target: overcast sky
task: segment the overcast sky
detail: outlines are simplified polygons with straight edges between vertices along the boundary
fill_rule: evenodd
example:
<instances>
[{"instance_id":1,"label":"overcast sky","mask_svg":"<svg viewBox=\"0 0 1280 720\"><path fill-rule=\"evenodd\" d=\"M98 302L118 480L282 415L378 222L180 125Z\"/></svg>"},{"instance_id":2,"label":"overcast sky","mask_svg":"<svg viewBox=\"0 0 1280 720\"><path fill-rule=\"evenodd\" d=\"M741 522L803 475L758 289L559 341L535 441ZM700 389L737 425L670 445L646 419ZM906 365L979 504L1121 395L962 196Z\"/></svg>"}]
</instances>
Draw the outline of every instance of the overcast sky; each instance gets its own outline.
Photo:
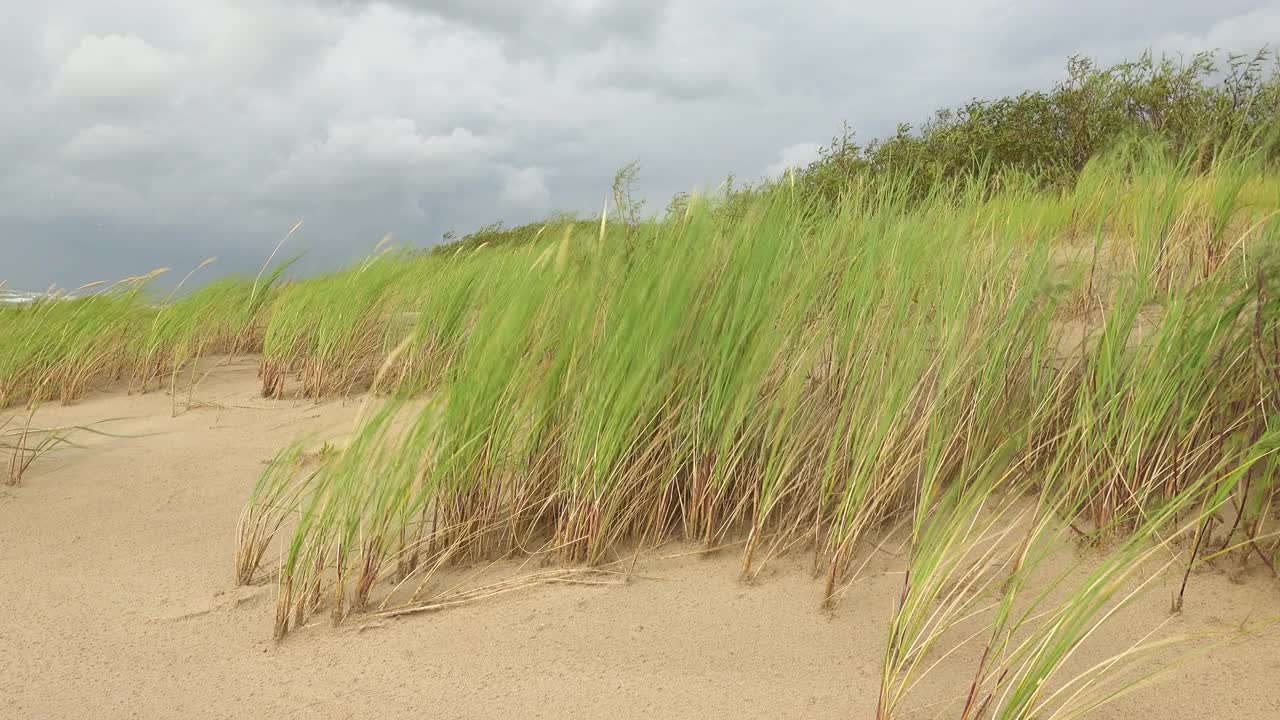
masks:
<instances>
[{"instance_id":1,"label":"overcast sky","mask_svg":"<svg viewBox=\"0 0 1280 720\"><path fill-rule=\"evenodd\" d=\"M642 161L641 188L656 211L677 191L717 185L729 172L749 180L810 159L847 119L865 140L889 131L899 121L917 122L938 106L1050 84L1061 77L1067 56L1083 52L1106 62L1133 57L1146 48L1172 52L1219 48L1246 50L1280 43L1280 0L908 0L849 2L833 0L402 0L387 2L327 0L116 0L56 0L46 5L5 0L0 25L0 278L19 288L68 287L173 266L178 277L209 256L219 256L204 276L257 270L280 237L299 219L306 221L287 248L306 252L305 268L324 268L364 256L389 231L400 243L434 244L447 229L461 234L491 221L528 222L556 211L599 212L614 170L633 158Z\"/></svg>"}]
</instances>

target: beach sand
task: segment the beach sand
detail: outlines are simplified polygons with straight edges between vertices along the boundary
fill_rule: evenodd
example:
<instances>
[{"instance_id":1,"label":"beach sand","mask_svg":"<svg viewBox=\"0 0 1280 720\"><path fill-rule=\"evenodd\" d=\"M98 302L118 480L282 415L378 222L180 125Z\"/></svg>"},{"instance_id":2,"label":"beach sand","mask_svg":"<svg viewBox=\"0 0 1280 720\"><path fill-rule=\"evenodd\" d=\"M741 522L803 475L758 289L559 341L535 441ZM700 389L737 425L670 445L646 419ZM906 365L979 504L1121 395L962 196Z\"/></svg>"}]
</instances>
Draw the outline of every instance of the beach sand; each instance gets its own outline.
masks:
<instances>
[{"instance_id":1,"label":"beach sand","mask_svg":"<svg viewBox=\"0 0 1280 720\"><path fill-rule=\"evenodd\" d=\"M18 488L0 487L0 718L561 718L873 718L889 613L901 587L900 558L891 547L872 563L834 611L820 609L822 587L804 554L778 559L750 586L737 580L741 555L733 548L706 556L674 545L645 553L628 582L603 585L542 585L441 611L394 618L354 617L335 629L323 614L279 644L271 639L276 587L269 581L236 589L232 569L236 520L264 462L288 442L308 432L316 443L342 441L360 401L265 400L259 397L255 357L215 366L194 391L189 410L162 391L130 396L120 390L95 393L74 406L41 408L35 425L95 425L116 436L75 435L80 445L39 458ZM1094 715L1101 718L1280 718L1280 634L1274 626L1248 639L1190 658L1164 676ZM1092 641L1080 662L1120 652L1162 622L1161 634L1220 632L1280 615L1280 584L1258 563L1235 578L1213 566L1193 573L1183 614L1170 617L1169 604L1180 577L1163 578ZM944 701L967 689L976 659L969 648L945 660L912 697L915 705ZM910 716L934 718L941 704Z\"/></svg>"}]
</instances>

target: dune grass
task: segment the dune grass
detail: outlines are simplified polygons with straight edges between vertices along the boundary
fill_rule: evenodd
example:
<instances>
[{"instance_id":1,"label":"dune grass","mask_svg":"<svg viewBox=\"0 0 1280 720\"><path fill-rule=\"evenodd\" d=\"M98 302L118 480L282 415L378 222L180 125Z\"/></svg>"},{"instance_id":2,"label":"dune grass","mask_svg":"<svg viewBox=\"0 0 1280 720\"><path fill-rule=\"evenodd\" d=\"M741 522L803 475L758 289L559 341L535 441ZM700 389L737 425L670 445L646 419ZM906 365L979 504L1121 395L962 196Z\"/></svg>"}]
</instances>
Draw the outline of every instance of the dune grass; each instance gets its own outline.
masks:
<instances>
[{"instance_id":1,"label":"dune grass","mask_svg":"<svg viewBox=\"0 0 1280 720\"><path fill-rule=\"evenodd\" d=\"M179 372L204 356L260 352L263 342L269 305L277 282L290 265L285 263L276 267L268 274L253 281L243 278L229 278L215 281L191 293L175 299L172 292L166 302L158 304L131 351L133 372L130 386L143 392L161 377L169 377L173 386Z\"/></svg>"},{"instance_id":2,"label":"dune grass","mask_svg":"<svg viewBox=\"0 0 1280 720\"><path fill-rule=\"evenodd\" d=\"M132 391L146 391L165 378L172 393L180 371L195 364L202 356L261 352L268 310L278 291L277 283L290 264L282 263L255 284L235 277L216 281L186 295L156 298L148 293L148 283L166 270L161 270L108 285L98 283L40 298L26 305L0 309L0 409L20 402L32 406L52 399L71 404L91 389L126 378Z\"/></svg>"},{"instance_id":3,"label":"dune grass","mask_svg":"<svg viewBox=\"0 0 1280 720\"><path fill-rule=\"evenodd\" d=\"M33 407L22 414L12 414L0 418L0 453L6 472L0 479L0 485L20 486L28 470L40 459L60 449L77 446L77 436L94 435L120 437L104 428L120 418L103 419L87 425L51 427L34 426L33 422L37 409Z\"/></svg>"},{"instance_id":4,"label":"dune grass","mask_svg":"<svg viewBox=\"0 0 1280 720\"><path fill-rule=\"evenodd\" d=\"M68 435L74 430L70 428L41 429L32 427L33 412L29 412L25 417L11 415L0 420L0 449L7 458L5 464L5 473L0 484L11 486L21 486L25 474L38 459L61 446L69 443Z\"/></svg>"},{"instance_id":5,"label":"dune grass","mask_svg":"<svg viewBox=\"0 0 1280 720\"><path fill-rule=\"evenodd\" d=\"M1166 570L1220 551L1273 565L1277 546L1264 538L1276 487L1277 329L1277 176L1255 152L1226 153L1204 170L1192 154L1139 143L1095 159L1072 191L1047 192L1017 175L942 184L922 202L891 181L854 189L831 212L783 185L762 193L737 213L711 201L693 202L683 214L633 227L575 225L523 245L432 256L421 293L401 292L389 306L368 301L365 369L391 397L368 412L343 451L300 472L291 448L264 474L242 521L237 577L251 581L272 537L283 530L277 636L324 607L335 620L370 607L406 606L431 594L433 574L448 565L522 555L597 567L674 538L713 548L742 538L744 579L784 552L808 551L825 581L816 601L837 602L880 537L896 528L908 532L908 568L885 651L880 717L900 716L920 678L977 613L989 613L983 655L960 711L963 717L1073 717L1092 708L1104 678L1139 649L1083 673L1064 675L1079 645L1146 586L1134 574L1157 559ZM1028 590L1055 545L1081 535L1112 548L1102 565ZM387 319L399 312L417 319L391 351ZM1201 545L1206 525L1232 523L1213 549ZM431 382L408 369L436 365ZM435 388L428 403L408 399L426 387Z\"/></svg>"},{"instance_id":6,"label":"dune grass","mask_svg":"<svg viewBox=\"0 0 1280 720\"><path fill-rule=\"evenodd\" d=\"M24 308L6 310L0 317L0 407L22 401L36 403L51 399L73 402L98 381L120 377L128 367L130 346L140 333L148 312L142 290L153 275L127 279L105 288L86 286L67 296L39 300Z\"/></svg>"}]
</instances>

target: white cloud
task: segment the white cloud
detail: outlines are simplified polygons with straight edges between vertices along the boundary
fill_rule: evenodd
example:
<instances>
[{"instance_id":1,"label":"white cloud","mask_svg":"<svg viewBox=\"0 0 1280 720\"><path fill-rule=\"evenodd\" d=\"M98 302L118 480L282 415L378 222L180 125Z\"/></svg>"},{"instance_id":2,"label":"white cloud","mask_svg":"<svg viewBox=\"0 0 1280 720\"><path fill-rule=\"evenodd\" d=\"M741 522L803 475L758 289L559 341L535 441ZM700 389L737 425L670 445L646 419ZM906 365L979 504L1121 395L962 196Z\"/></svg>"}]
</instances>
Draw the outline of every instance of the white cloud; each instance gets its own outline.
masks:
<instances>
[{"instance_id":1,"label":"white cloud","mask_svg":"<svg viewBox=\"0 0 1280 720\"><path fill-rule=\"evenodd\" d=\"M766 168L764 172L765 177L775 179L783 175L792 168L801 169L807 166L819 157L820 143L804 142L786 146L779 151L777 161Z\"/></svg>"},{"instance_id":2,"label":"white cloud","mask_svg":"<svg viewBox=\"0 0 1280 720\"><path fill-rule=\"evenodd\" d=\"M179 56L162 52L138 36L112 34L104 36L86 35L64 59L54 82L55 94L73 101L121 104L162 100L164 94L174 92L174 81L181 69L184 60Z\"/></svg>"},{"instance_id":3,"label":"white cloud","mask_svg":"<svg viewBox=\"0 0 1280 720\"><path fill-rule=\"evenodd\" d=\"M445 135L423 135L412 118L398 117L377 117L366 121L337 124L331 128L327 140L315 149L315 155L323 162L332 162L347 165L367 165L377 169L410 172L421 169L449 168L477 160L492 150L493 144L477 137L466 128L456 128Z\"/></svg>"},{"instance_id":4,"label":"white cloud","mask_svg":"<svg viewBox=\"0 0 1280 720\"><path fill-rule=\"evenodd\" d=\"M324 139L298 147L265 182L265 191L283 203L291 199L322 197L338 191L344 195L333 202L353 212L362 212L362 208L350 205L354 196L367 198L369 194L410 198L420 196L440 195L484 180L496 174L494 156L500 147L494 140L477 136L466 128L455 128L446 133L430 134L422 131L413 119L402 117L377 117L361 121L337 123L330 127Z\"/></svg>"},{"instance_id":5,"label":"white cloud","mask_svg":"<svg viewBox=\"0 0 1280 720\"><path fill-rule=\"evenodd\" d=\"M104 163L118 162L148 152L156 147L156 138L140 127L107 123L88 126L76 132L74 136L61 147L61 157L72 166L98 165Z\"/></svg>"},{"instance_id":6,"label":"white cloud","mask_svg":"<svg viewBox=\"0 0 1280 720\"><path fill-rule=\"evenodd\" d=\"M552 194L546 184L545 174L541 169L534 167L507 169L504 173L501 197L504 204L514 209L546 212Z\"/></svg>"},{"instance_id":7,"label":"white cloud","mask_svg":"<svg viewBox=\"0 0 1280 720\"><path fill-rule=\"evenodd\" d=\"M1252 52L1269 43L1272 50L1280 50L1280 2L1271 2L1241 14L1226 17L1206 25L1202 32L1176 33L1152 43L1156 49L1174 52L1195 49L1208 50L1218 48L1242 52Z\"/></svg>"}]
</instances>

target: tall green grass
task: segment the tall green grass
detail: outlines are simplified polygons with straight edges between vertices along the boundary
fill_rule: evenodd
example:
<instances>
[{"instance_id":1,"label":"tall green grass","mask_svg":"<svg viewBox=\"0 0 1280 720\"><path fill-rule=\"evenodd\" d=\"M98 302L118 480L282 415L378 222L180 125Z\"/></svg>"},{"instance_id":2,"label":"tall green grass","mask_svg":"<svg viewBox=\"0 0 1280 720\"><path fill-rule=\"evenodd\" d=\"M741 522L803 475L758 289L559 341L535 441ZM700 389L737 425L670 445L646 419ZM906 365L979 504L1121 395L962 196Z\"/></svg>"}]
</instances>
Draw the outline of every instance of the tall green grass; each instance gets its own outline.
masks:
<instances>
[{"instance_id":1,"label":"tall green grass","mask_svg":"<svg viewBox=\"0 0 1280 720\"><path fill-rule=\"evenodd\" d=\"M221 279L190 293L157 298L149 293L149 283L164 270L106 285L99 283L38 299L27 305L0 309L0 408L21 402L31 405L54 399L71 404L91 389L126 378L131 390L144 391L166 378L172 392L178 373L205 356L261 352L268 313L278 291L277 283L290 264L284 262L255 284L238 278Z\"/></svg>"},{"instance_id":2,"label":"tall green grass","mask_svg":"<svg viewBox=\"0 0 1280 720\"><path fill-rule=\"evenodd\" d=\"M282 564L278 633L325 605L336 618L369 605L384 580L429 591L434 571L453 563L524 554L599 565L642 545L678 538L714 547L741 537L746 578L782 552L806 547L826 577L824 597L833 600L884 531L900 526L909 532L910 566L886 656L882 717L895 716L925 662L975 602L953 587L961 579L1007 598L986 659L1000 676L977 675L973 701L1008 718L1033 716L1063 698L1045 689L1114 600L1128 598L1125 583L1137 561L1233 504L1251 508L1241 531L1255 534L1274 491L1260 468L1274 464L1275 357L1267 334L1275 323L1274 273L1260 252L1280 239L1274 203L1242 204L1274 185L1274 174L1251 153L1221 157L1203 173L1183 154L1144 145L1102 158L1085 172L1088 191L1048 193L1008 175L994 194L983 177L940 186L923 203L894 183L864 186L824 214L784 187L761 194L739 214L696 201L680 216L631 228L574 226L529 244L433 257L432 278L461 291L399 295L420 324L383 357L381 378L402 377L406 349L447 348L433 401L423 406L398 397L370 415L337 457L300 477L274 467L256 494L284 500L251 504L240 557L263 557L265 528L293 527ZM1068 527L1124 548L1064 605L1038 600L1040 614L1014 616L1018 579L1038 566L1033 551ZM1023 518L1027 535L1010 535L1013 516ZM1008 637L1030 632L1039 644L1014 644ZM1065 246L1077 262L1054 264Z\"/></svg>"},{"instance_id":3,"label":"tall green grass","mask_svg":"<svg viewBox=\"0 0 1280 720\"><path fill-rule=\"evenodd\" d=\"M285 262L254 282L243 278L228 278L215 281L189 294L157 305L150 320L133 349L133 387L144 391L157 379L167 376L175 386L179 371L194 364L202 357L261 351L270 305L277 291L276 284L290 264Z\"/></svg>"},{"instance_id":4,"label":"tall green grass","mask_svg":"<svg viewBox=\"0 0 1280 720\"><path fill-rule=\"evenodd\" d=\"M349 393L356 384L371 378L380 354L386 353L385 340L389 327L396 326L398 306L394 301L419 277L422 263L402 261L393 255L381 254L349 271L293 283L283 289L266 328L263 344L262 375L264 396L281 397L287 377L294 373L300 375L303 395L311 397Z\"/></svg>"},{"instance_id":5,"label":"tall green grass","mask_svg":"<svg viewBox=\"0 0 1280 720\"><path fill-rule=\"evenodd\" d=\"M71 403L97 382L122 376L129 366L131 345L142 331L148 313L143 288L153 275L128 279L106 288L87 286L76 291L89 293L81 297L58 296L35 301L29 306L0 312L0 408L22 400L33 404L52 398Z\"/></svg>"}]
</instances>

